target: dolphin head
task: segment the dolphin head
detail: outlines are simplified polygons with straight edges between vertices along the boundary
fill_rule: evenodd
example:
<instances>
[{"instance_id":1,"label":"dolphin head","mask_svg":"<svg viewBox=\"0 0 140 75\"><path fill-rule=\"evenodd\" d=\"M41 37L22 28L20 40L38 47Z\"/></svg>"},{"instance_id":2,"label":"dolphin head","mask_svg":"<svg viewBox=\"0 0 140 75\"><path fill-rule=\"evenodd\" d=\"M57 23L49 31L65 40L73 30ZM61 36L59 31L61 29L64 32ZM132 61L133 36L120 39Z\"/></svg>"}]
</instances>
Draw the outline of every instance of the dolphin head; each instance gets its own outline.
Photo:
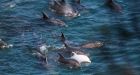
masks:
<instances>
[{"instance_id":1,"label":"dolphin head","mask_svg":"<svg viewBox=\"0 0 140 75\"><path fill-rule=\"evenodd\" d=\"M64 16L73 17L80 16L80 14L77 10L71 9L67 9L66 11L65 9L65 13Z\"/></svg>"}]
</instances>

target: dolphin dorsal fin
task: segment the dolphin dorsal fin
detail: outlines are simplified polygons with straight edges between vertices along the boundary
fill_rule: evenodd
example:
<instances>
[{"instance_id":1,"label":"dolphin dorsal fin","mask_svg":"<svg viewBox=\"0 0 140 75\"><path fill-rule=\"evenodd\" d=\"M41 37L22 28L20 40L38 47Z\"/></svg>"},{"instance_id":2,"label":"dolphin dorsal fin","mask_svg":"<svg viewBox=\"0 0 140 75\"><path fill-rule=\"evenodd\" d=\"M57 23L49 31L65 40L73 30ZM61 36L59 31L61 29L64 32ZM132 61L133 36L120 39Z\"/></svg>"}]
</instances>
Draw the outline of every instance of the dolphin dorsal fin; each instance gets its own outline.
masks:
<instances>
[{"instance_id":1,"label":"dolphin dorsal fin","mask_svg":"<svg viewBox=\"0 0 140 75\"><path fill-rule=\"evenodd\" d=\"M61 34L61 40L64 44L65 40L66 40L64 35L62 31Z\"/></svg>"},{"instance_id":2,"label":"dolphin dorsal fin","mask_svg":"<svg viewBox=\"0 0 140 75\"><path fill-rule=\"evenodd\" d=\"M49 19L49 16L44 12L42 12L43 18L44 19Z\"/></svg>"},{"instance_id":3,"label":"dolphin dorsal fin","mask_svg":"<svg viewBox=\"0 0 140 75\"><path fill-rule=\"evenodd\" d=\"M66 41L66 39L62 31L61 33L61 40L63 44L64 44L66 48L70 48L69 47L65 41Z\"/></svg>"},{"instance_id":4,"label":"dolphin dorsal fin","mask_svg":"<svg viewBox=\"0 0 140 75\"><path fill-rule=\"evenodd\" d=\"M60 59L64 59L64 56L62 54L58 53L58 54L60 58Z\"/></svg>"}]
</instances>

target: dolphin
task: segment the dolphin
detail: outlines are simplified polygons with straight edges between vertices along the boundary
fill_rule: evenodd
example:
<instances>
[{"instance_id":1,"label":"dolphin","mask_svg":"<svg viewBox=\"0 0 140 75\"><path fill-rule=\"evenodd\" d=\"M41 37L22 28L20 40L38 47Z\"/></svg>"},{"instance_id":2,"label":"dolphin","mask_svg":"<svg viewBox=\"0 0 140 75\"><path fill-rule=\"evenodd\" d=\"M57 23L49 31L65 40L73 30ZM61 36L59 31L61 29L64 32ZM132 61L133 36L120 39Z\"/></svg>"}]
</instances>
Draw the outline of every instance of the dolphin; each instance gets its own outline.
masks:
<instances>
[{"instance_id":1,"label":"dolphin","mask_svg":"<svg viewBox=\"0 0 140 75\"><path fill-rule=\"evenodd\" d=\"M105 5L112 9L113 10L114 10L118 12L120 12L122 9L122 7L114 1L112 0L106 0L106 1Z\"/></svg>"},{"instance_id":2,"label":"dolphin","mask_svg":"<svg viewBox=\"0 0 140 75\"><path fill-rule=\"evenodd\" d=\"M49 18L49 17L46 13L42 12L43 18L43 19L52 24L60 26L66 26L65 22L61 21L63 20L53 18Z\"/></svg>"},{"instance_id":3,"label":"dolphin","mask_svg":"<svg viewBox=\"0 0 140 75\"><path fill-rule=\"evenodd\" d=\"M62 50L62 51L66 53L66 55L71 55L73 51L74 52L78 54L87 55L87 54L83 49L97 48L102 47L104 45L103 42L98 41L94 42L86 43L87 44L82 44L77 47L72 47L68 45L69 43L66 39L63 33L61 31L61 42L64 44L65 48L60 50Z\"/></svg>"},{"instance_id":4,"label":"dolphin","mask_svg":"<svg viewBox=\"0 0 140 75\"><path fill-rule=\"evenodd\" d=\"M38 50L32 54L34 55L44 64L48 64L47 56L48 50L47 49L47 45L42 45L38 48L40 49L36 49Z\"/></svg>"},{"instance_id":5,"label":"dolphin","mask_svg":"<svg viewBox=\"0 0 140 75\"><path fill-rule=\"evenodd\" d=\"M58 14L70 17L75 17L80 15L78 11L79 10L74 9L70 4L66 3L66 1L65 0L61 0L57 1L55 0L53 4L50 5L50 7L52 10L53 11Z\"/></svg>"},{"instance_id":6,"label":"dolphin","mask_svg":"<svg viewBox=\"0 0 140 75\"><path fill-rule=\"evenodd\" d=\"M82 48L98 48L103 46L104 45L103 42L97 41L93 42L91 42L84 44L81 45Z\"/></svg>"},{"instance_id":7,"label":"dolphin","mask_svg":"<svg viewBox=\"0 0 140 75\"><path fill-rule=\"evenodd\" d=\"M64 56L59 53L58 52L59 57L58 61L61 63L66 65L71 68L79 68L80 66L79 62L73 59L68 59L64 58Z\"/></svg>"}]
</instances>

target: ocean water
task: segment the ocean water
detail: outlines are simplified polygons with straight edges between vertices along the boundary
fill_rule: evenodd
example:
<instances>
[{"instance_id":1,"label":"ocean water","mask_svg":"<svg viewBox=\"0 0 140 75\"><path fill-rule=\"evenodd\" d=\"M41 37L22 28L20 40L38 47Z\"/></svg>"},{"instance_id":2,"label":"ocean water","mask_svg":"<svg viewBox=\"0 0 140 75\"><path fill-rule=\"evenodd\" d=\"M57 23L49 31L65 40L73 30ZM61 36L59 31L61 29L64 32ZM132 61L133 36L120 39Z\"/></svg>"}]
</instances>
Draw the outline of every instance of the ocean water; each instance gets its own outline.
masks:
<instances>
[{"instance_id":1,"label":"ocean water","mask_svg":"<svg viewBox=\"0 0 140 75\"><path fill-rule=\"evenodd\" d=\"M123 9L121 13L118 13L110 10L104 6L104 0L81 0L81 4L88 8L80 12L81 16L74 18L70 18L62 17L51 12L48 7L49 0L0 0L0 37L7 42L13 44L14 47L7 49L0 49L0 75L140 75L140 36L140 5L139 7L140 1L138 0L116 0L121 5ZM91 59L92 63L87 66L83 66L78 69L70 69L62 65L57 62L57 51L50 50L48 55L49 63L47 68L40 64L40 61L32 55L32 51L35 51L31 47L38 47L39 44L45 43L52 46L61 47L62 45L58 37L61 33L62 31L68 40L75 46L77 46L87 42L96 41L100 41L104 42L104 46L100 48L89 49L85 49ZM41 13L42 11L46 11L51 17L59 18L65 21L68 27L64 27L54 26L49 24L40 18L42 17Z\"/></svg>"}]
</instances>

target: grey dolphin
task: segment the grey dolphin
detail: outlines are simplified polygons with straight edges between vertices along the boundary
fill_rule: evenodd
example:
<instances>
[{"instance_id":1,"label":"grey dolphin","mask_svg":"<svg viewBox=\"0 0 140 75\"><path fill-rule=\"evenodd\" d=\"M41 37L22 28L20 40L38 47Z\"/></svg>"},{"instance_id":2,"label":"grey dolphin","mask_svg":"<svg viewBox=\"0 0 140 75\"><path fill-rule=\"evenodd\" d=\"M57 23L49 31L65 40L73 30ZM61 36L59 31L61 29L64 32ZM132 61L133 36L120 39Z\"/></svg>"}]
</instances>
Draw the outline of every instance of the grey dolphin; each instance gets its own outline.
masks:
<instances>
[{"instance_id":1,"label":"grey dolphin","mask_svg":"<svg viewBox=\"0 0 140 75\"><path fill-rule=\"evenodd\" d=\"M44 64L48 64L47 58L46 55L45 55L39 51L37 51L34 53L32 54L34 55Z\"/></svg>"},{"instance_id":2,"label":"grey dolphin","mask_svg":"<svg viewBox=\"0 0 140 75\"><path fill-rule=\"evenodd\" d=\"M59 52L58 55L59 53L59 57L58 61L63 64L64 64L71 68L79 68L80 66L79 62L73 59L67 59L63 57Z\"/></svg>"},{"instance_id":3,"label":"grey dolphin","mask_svg":"<svg viewBox=\"0 0 140 75\"><path fill-rule=\"evenodd\" d=\"M114 1L112 0L107 0L105 4L105 5L114 10L118 12L120 12L122 9L122 7Z\"/></svg>"},{"instance_id":4,"label":"grey dolphin","mask_svg":"<svg viewBox=\"0 0 140 75\"><path fill-rule=\"evenodd\" d=\"M49 17L46 13L42 12L43 18L45 20L50 23L51 23L55 25L64 26L66 26L65 22L61 21L63 20L53 18L49 18Z\"/></svg>"},{"instance_id":5,"label":"grey dolphin","mask_svg":"<svg viewBox=\"0 0 140 75\"><path fill-rule=\"evenodd\" d=\"M98 48L104 45L103 42L97 41L93 42L86 43L81 45L82 48Z\"/></svg>"},{"instance_id":6,"label":"grey dolphin","mask_svg":"<svg viewBox=\"0 0 140 75\"><path fill-rule=\"evenodd\" d=\"M66 0L57 1L55 0L53 4L50 5L50 8L55 12L61 15L72 17L75 17L80 15L78 11L75 9L69 4L64 1Z\"/></svg>"},{"instance_id":7,"label":"grey dolphin","mask_svg":"<svg viewBox=\"0 0 140 75\"><path fill-rule=\"evenodd\" d=\"M104 45L103 42L98 41L92 42L87 43L79 45L79 47L73 47L69 46L67 41L63 33L61 31L61 41L64 45L66 47L63 51L69 54L72 54L70 53L74 52L78 54L84 54L85 55L86 54L84 50L83 49L96 48L102 47Z\"/></svg>"},{"instance_id":8,"label":"grey dolphin","mask_svg":"<svg viewBox=\"0 0 140 75\"><path fill-rule=\"evenodd\" d=\"M47 55L47 51L48 53L46 46L47 45L41 45L43 46L39 46L41 47L37 49L36 50L33 54L34 55L44 64L48 64Z\"/></svg>"}]
</instances>

